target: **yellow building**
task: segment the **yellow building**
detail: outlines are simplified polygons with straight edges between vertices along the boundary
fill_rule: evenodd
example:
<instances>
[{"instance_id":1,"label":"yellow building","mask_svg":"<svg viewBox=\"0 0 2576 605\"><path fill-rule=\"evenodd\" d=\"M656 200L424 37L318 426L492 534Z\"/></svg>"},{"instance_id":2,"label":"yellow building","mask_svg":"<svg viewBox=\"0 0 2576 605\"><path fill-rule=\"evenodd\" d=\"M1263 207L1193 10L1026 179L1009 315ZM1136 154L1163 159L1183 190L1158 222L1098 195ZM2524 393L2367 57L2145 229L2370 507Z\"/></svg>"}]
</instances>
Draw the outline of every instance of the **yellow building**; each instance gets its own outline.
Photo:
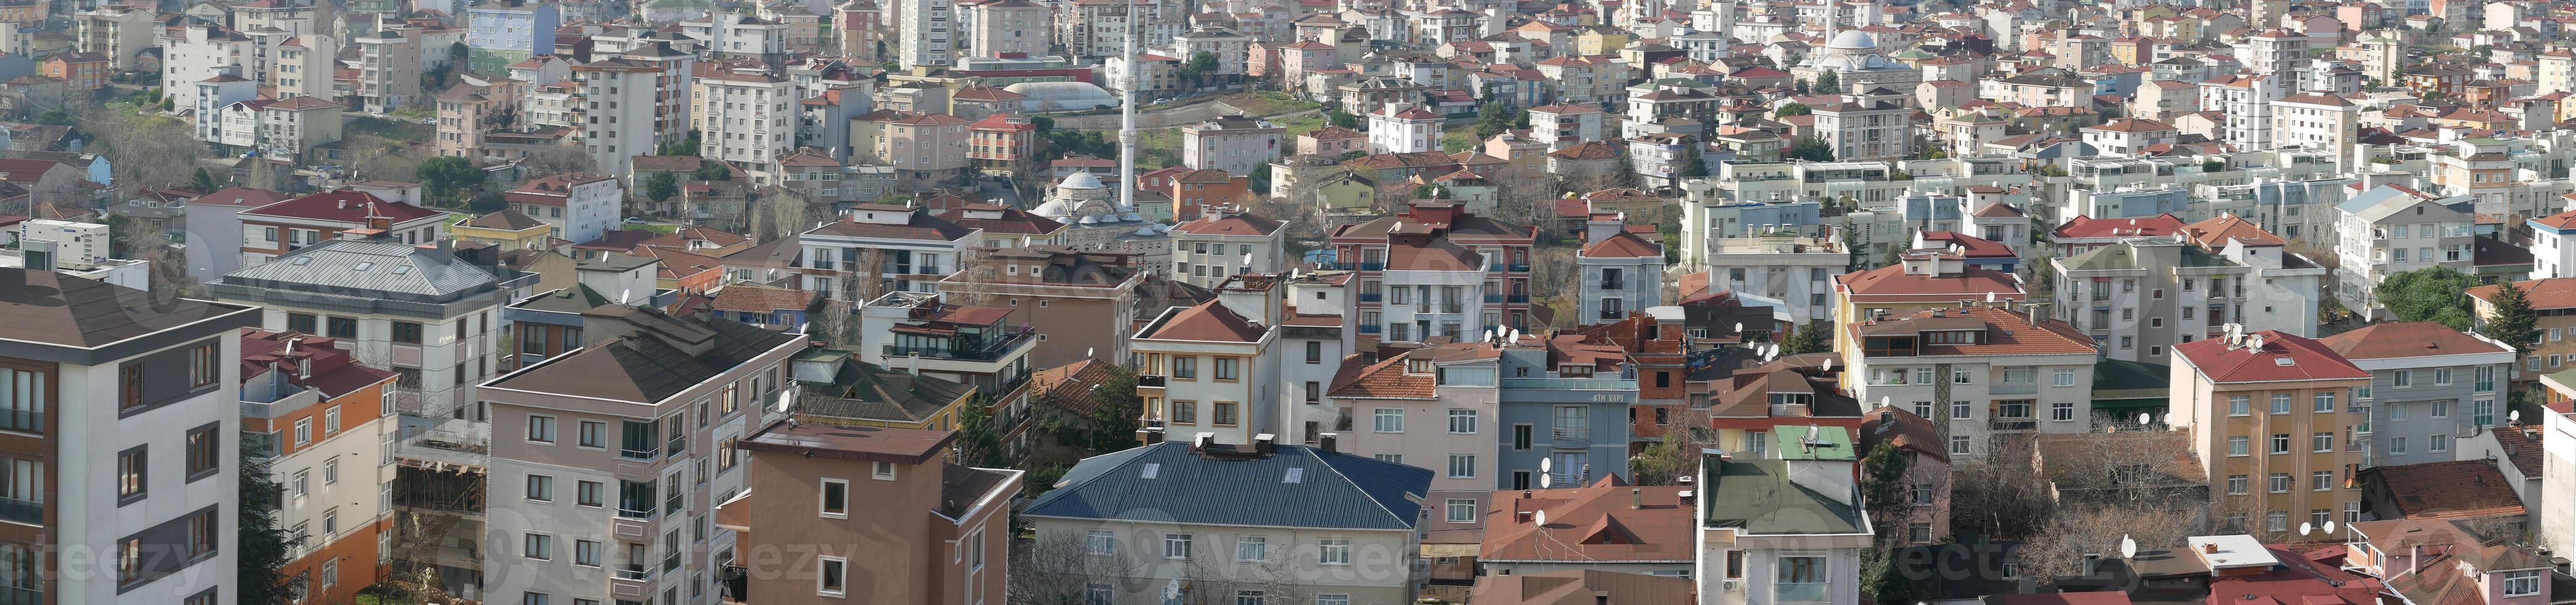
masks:
<instances>
[{"instance_id":1,"label":"yellow building","mask_svg":"<svg viewBox=\"0 0 2576 605\"><path fill-rule=\"evenodd\" d=\"M1623 49L1636 37L1634 33L1605 27L1592 27L1579 32L1575 37L1576 49L1581 56L1597 56L1615 53Z\"/></svg>"},{"instance_id":2,"label":"yellow building","mask_svg":"<svg viewBox=\"0 0 2576 605\"><path fill-rule=\"evenodd\" d=\"M840 425L888 427L927 430L957 430L959 412L976 393L973 386L937 377L884 367L860 361L854 356L843 356L829 382L810 382L803 368L809 360L799 359L799 396L795 404L798 421Z\"/></svg>"},{"instance_id":3,"label":"yellow building","mask_svg":"<svg viewBox=\"0 0 2576 605\"><path fill-rule=\"evenodd\" d=\"M2249 533L2268 542L2293 539L2300 523L2349 522L2357 519L2361 492L2351 484L2353 470L2363 458L2358 440L2368 439L2368 407L2353 406L2356 389L2369 386L2371 375L2320 342L2270 330L2178 344L2174 349L2170 385L2171 425L2184 433L2210 478L2210 517L2222 533Z\"/></svg>"},{"instance_id":4,"label":"yellow building","mask_svg":"<svg viewBox=\"0 0 2576 605\"><path fill-rule=\"evenodd\" d=\"M515 210L506 209L454 224L449 229L458 243L479 243L492 245L504 252L522 250L544 250L553 248L548 245L550 226Z\"/></svg>"},{"instance_id":5,"label":"yellow building","mask_svg":"<svg viewBox=\"0 0 2576 605\"><path fill-rule=\"evenodd\" d=\"M1376 186L1372 180L1355 172L1344 172L1325 179L1314 187L1318 207L1331 210L1367 209L1375 202Z\"/></svg>"}]
</instances>

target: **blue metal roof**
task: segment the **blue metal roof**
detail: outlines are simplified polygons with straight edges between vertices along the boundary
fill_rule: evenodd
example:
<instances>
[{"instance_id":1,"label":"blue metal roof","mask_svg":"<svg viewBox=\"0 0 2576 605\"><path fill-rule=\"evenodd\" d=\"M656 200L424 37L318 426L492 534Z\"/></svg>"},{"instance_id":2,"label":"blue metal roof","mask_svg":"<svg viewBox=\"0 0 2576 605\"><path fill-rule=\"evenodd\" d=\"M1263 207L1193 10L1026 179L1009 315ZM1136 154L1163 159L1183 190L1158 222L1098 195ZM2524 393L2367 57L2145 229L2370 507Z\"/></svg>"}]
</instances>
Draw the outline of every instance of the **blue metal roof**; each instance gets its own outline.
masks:
<instances>
[{"instance_id":1,"label":"blue metal roof","mask_svg":"<svg viewBox=\"0 0 2576 605\"><path fill-rule=\"evenodd\" d=\"M1420 515L1432 470L1301 446L1281 445L1271 455L1229 454L1199 455L1186 442L1166 442L1087 458L1063 475L1058 487L1033 502L1023 513L1032 516L1199 524L1352 529L1412 529Z\"/></svg>"}]
</instances>

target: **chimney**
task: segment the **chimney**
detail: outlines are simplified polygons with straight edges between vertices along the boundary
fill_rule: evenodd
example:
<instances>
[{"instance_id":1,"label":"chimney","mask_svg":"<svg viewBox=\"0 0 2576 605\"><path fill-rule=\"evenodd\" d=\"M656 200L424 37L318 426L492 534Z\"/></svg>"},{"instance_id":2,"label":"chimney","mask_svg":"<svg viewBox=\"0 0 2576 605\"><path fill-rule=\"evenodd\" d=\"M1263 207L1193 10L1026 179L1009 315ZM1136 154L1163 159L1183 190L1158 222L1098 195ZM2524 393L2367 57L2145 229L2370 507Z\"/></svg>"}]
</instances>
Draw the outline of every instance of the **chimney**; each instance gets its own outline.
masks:
<instances>
[{"instance_id":1,"label":"chimney","mask_svg":"<svg viewBox=\"0 0 2576 605\"><path fill-rule=\"evenodd\" d=\"M1262 455L1269 455L1275 453L1276 437L1274 434L1266 433L1255 435L1254 442L1254 448L1256 453Z\"/></svg>"},{"instance_id":2,"label":"chimney","mask_svg":"<svg viewBox=\"0 0 2576 605\"><path fill-rule=\"evenodd\" d=\"M2209 543L2204 543L2202 546L2202 550L2204 554L2217 554L2219 548L2217 544L2213 542Z\"/></svg>"},{"instance_id":3,"label":"chimney","mask_svg":"<svg viewBox=\"0 0 2576 605\"><path fill-rule=\"evenodd\" d=\"M1143 429L1144 437L1143 441L1145 445L1152 445L1162 443L1165 439L1165 429L1162 427L1148 427Z\"/></svg>"},{"instance_id":4,"label":"chimney","mask_svg":"<svg viewBox=\"0 0 2576 605\"><path fill-rule=\"evenodd\" d=\"M1677 493L1681 506L1693 506L1695 502L1695 492L1692 490L1683 490Z\"/></svg>"},{"instance_id":5,"label":"chimney","mask_svg":"<svg viewBox=\"0 0 2576 605\"><path fill-rule=\"evenodd\" d=\"M1338 433L1332 432L1326 432L1319 435L1319 445L1321 449L1327 452L1338 452L1337 445L1338 437Z\"/></svg>"},{"instance_id":6,"label":"chimney","mask_svg":"<svg viewBox=\"0 0 2576 605\"><path fill-rule=\"evenodd\" d=\"M2096 553L2085 553L2082 560L2080 570L2081 575L2087 577L2091 576L2096 572L2099 561L2103 558L2103 555Z\"/></svg>"},{"instance_id":7,"label":"chimney","mask_svg":"<svg viewBox=\"0 0 2576 605\"><path fill-rule=\"evenodd\" d=\"M1196 453L1203 452L1208 446L1214 443L1215 435L1209 432L1200 432L1195 435L1191 444L1191 452Z\"/></svg>"},{"instance_id":8,"label":"chimney","mask_svg":"<svg viewBox=\"0 0 2576 605\"><path fill-rule=\"evenodd\" d=\"M1641 488L1631 488L1631 509L1634 510L1642 509L1642 492Z\"/></svg>"}]
</instances>

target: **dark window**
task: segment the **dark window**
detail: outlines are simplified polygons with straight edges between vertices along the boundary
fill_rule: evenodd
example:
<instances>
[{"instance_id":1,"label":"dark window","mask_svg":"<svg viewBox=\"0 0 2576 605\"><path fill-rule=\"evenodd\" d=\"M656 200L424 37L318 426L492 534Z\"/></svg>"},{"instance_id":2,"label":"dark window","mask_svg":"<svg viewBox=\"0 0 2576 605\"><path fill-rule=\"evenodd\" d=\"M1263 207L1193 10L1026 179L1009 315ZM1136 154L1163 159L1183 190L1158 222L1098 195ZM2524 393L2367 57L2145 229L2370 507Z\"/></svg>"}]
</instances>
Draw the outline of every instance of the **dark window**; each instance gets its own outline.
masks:
<instances>
[{"instance_id":1,"label":"dark window","mask_svg":"<svg viewBox=\"0 0 2576 605\"><path fill-rule=\"evenodd\" d=\"M313 334L318 333L317 318L314 314L296 313L288 313L287 318L287 329L293 331L305 334Z\"/></svg>"},{"instance_id":2,"label":"dark window","mask_svg":"<svg viewBox=\"0 0 2576 605\"><path fill-rule=\"evenodd\" d=\"M1317 364L1321 362L1322 354L1322 342L1309 341L1305 345L1305 362L1309 364Z\"/></svg>"},{"instance_id":3,"label":"dark window","mask_svg":"<svg viewBox=\"0 0 2576 605\"><path fill-rule=\"evenodd\" d=\"M210 475L220 468L220 452L219 423L211 423L189 431L186 436L186 470L188 474L188 480L193 481Z\"/></svg>"},{"instance_id":4,"label":"dark window","mask_svg":"<svg viewBox=\"0 0 2576 605\"><path fill-rule=\"evenodd\" d=\"M420 369L412 368L402 368L398 367L393 369L397 376L396 387L406 389L419 389L421 385Z\"/></svg>"},{"instance_id":5,"label":"dark window","mask_svg":"<svg viewBox=\"0 0 2576 605\"><path fill-rule=\"evenodd\" d=\"M136 409L144 404L143 383L144 367L139 363L127 363L120 367L120 410Z\"/></svg>"},{"instance_id":6,"label":"dark window","mask_svg":"<svg viewBox=\"0 0 2576 605\"><path fill-rule=\"evenodd\" d=\"M138 446L118 454L118 496L120 505L142 500L146 495L148 455L147 446Z\"/></svg>"},{"instance_id":7,"label":"dark window","mask_svg":"<svg viewBox=\"0 0 2576 605\"><path fill-rule=\"evenodd\" d=\"M392 338L393 342L404 344L422 344L423 327L421 323L396 321L392 324Z\"/></svg>"},{"instance_id":8,"label":"dark window","mask_svg":"<svg viewBox=\"0 0 2576 605\"><path fill-rule=\"evenodd\" d=\"M821 510L823 514L839 515L847 513L847 493L848 487L845 482L827 480L821 484Z\"/></svg>"},{"instance_id":9,"label":"dark window","mask_svg":"<svg viewBox=\"0 0 2576 605\"><path fill-rule=\"evenodd\" d=\"M330 317L327 322L328 326L327 336L334 338L357 338L357 320L353 318L335 317Z\"/></svg>"},{"instance_id":10,"label":"dark window","mask_svg":"<svg viewBox=\"0 0 2576 605\"><path fill-rule=\"evenodd\" d=\"M217 353L215 345L207 344L191 348L189 354L189 377L191 390L204 388L212 385L220 379L220 357Z\"/></svg>"}]
</instances>

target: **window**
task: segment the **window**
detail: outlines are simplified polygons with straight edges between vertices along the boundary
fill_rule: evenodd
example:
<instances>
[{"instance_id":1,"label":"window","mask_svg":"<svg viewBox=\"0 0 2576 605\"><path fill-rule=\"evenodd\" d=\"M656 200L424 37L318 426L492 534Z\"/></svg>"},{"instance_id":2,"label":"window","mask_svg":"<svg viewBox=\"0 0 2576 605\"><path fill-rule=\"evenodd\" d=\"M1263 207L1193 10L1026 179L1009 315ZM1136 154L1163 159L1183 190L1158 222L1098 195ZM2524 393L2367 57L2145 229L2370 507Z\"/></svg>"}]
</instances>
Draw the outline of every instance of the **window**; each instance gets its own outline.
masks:
<instances>
[{"instance_id":1,"label":"window","mask_svg":"<svg viewBox=\"0 0 2576 605\"><path fill-rule=\"evenodd\" d=\"M298 447L310 444L312 440L312 418L308 417L297 420L294 426L294 442Z\"/></svg>"},{"instance_id":2,"label":"window","mask_svg":"<svg viewBox=\"0 0 2576 605\"><path fill-rule=\"evenodd\" d=\"M1448 409L1449 432L1453 434L1475 434L1477 430L1478 411L1463 409Z\"/></svg>"},{"instance_id":3,"label":"window","mask_svg":"<svg viewBox=\"0 0 2576 605\"><path fill-rule=\"evenodd\" d=\"M2391 373L2392 383L2392 388L2411 388L2412 382L2413 371L2409 370L2398 370Z\"/></svg>"},{"instance_id":4,"label":"window","mask_svg":"<svg viewBox=\"0 0 2576 605\"><path fill-rule=\"evenodd\" d=\"M2451 415L2452 400L2441 400L2432 402L2432 411L2430 417L2438 419L2447 418Z\"/></svg>"},{"instance_id":5,"label":"window","mask_svg":"<svg viewBox=\"0 0 2576 605\"><path fill-rule=\"evenodd\" d=\"M584 420L578 423L578 447L604 449L606 440L605 435L606 426L605 422Z\"/></svg>"},{"instance_id":6,"label":"window","mask_svg":"<svg viewBox=\"0 0 2576 605\"><path fill-rule=\"evenodd\" d=\"M221 361L213 344L196 346L190 349L189 356L190 361L189 374L191 390L210 386L220 379L220 365Z\"/></svg>"},{"instance_id":7,"label":"window","mask_svg":"<svg viewBox=\"0 0 2576 605\"><path fill-rule=\"evenodd\" d=\"M2407 438L2403 436L2392 436L2389 441L2389 453L2399 455L2406 454L2408 450L2407 445Z\"/></svg>"},{"instance_id":8,"label":"window","mask_svg":"<svg viewBox=\"0 0 2576 605\"><path fill-rule=\"evenodd\" d=\"M342 338L353 339L357 338L358 324L355 318L335 317L327 317L327 336L334 338Z\"/></svg>"},{"instance_id":9,"label":"window","mask_svg":"<svg viewBox=\"0 0 2576 605\"><path fill-rule=\"evenodd\" d=\"M2056 402L2051 404L2051 421L2070 421L2074 420L2074 404L2070 402Z\"/></svg>"},{"instance_id":10,"label":"window","mask_svg":"<svg viewBox=\"0 0 2576 605\"><path fill-rule=\"evenodd\" d=\"M1453 478L1475 478L1475 456L1471 454L1449 454L1448 459L1448 477Z\"/></svg>"},{"instance_id":11,"label":"window","mask_svg":"<svg viewBox=\"0 0 2576 605\"><path fill-rule=\"evenodd\" d=\"M1168 418L1169 422L1175 424L1196 424L1197 408L1195 401L1175 400L1169 403Z\"/></svg>"},{"instance_id":12,"label":"window","mask_svg":"<svg viewBox=\"0 0 2576 605\"><path fill-rule=\"evenodd\" d=\"M287 330L308 334L314 334L320 332L317 328L317 316L312 314L298 313L287 313Z\"/></svg>"},{"instance_id":13,"label":"window","mask_svg":"<svg viewBox=\"0 0 2576 605\"><path fill-rule=\"evenodd\" d=\"M1929 523L1911 523L1908 527L1908 540L1912 543L1927 543L1932 541L1932 531Z\"/></svg>"},{"instance_id":14,"label":"window","mask_svg":"<svg viewBox=\"0 0 2576 605\"><path fill-rule=\"evenodd\" d=\"M1378 408L1373 410L1372 431L1380 433L1401 433L1404 429L1404 410L1397 408Z\"/></svg>"},{"instance_id":15,"label":"window","mask_svg":"<svg viewBox=\"0 0 2576 605\"><path fill-rule=\"evenodd\" d=\"M2286 473L2273 473L2267 477L2267 484L2269 493L2289 493L2292 488L2292 477Z\"/></svg>"},{"instance_id":16,"label":"window","mask_svg":"<svg viewBox=\"0 0 2576 605\"><path fill-rule=\"evenodd\" d=\"M2513 597L2536 596L2541 594L2541 577L2542 571L2525 571L2507 572L2503 574L2503 580L2502 593L2504 597Z\"/></svg>"},{"instance_id":17,"label":"window","mask_svg":"<svg viewBox=\"0 0 2576 605\"><path fill-rule=\"evenodd\" d=\"M2332 488L2334 473L2331 471L2319 471L2311 473L2311 478L2310 487L2311 491L2330 491Z\"/></svg>"},{"instance_id":18,"label":"window","mask_svg":"<svg viewBox=\"0 0 2576 605\"><path fill-rule=\"evenodd\" d=\"M209 475L220 469L220 439L218 433L219 423L211 423L189 431L185 437L186 469L188 479L192 481Z\"/></svg>"},{"instance_id":19,"label":"window","mask_svg":"<svg viewBox=\"0 0 2576 605\"><path fill-rule=\"evenodd\" d=\"M2076 371L2071 369L2058 369L2053 372L2053 386L2062 387L2070 387L2075 386L2076 376Z\"/></svg>"},{"instance_id":20,"label":"window","mask_svg":"<svg viewBox=\"0 0 2576 605\"><path fill-rule=\"evenodd\" d=\"M2333 432L2317 432L2312 434L2312 452L2329 452L2333 451Z\"/></svg>"},{"instance_id":21,"label":"window","mask_svg":"<svg viewBox=\"0 0 2576 605\"><path fill-rule=\"evenodd\" d=\"M1085 591L1082 605L1113 605L1112 595L1113 586L1108 584L1090 583L1085 585Z\"/></svg>"},{"instance_id":22,"label":"window","mask_svg":"<svg viewBox=\"0 0 2576 605\"><path fill-rule=\"evenodd\" d=\"M836 597L844 595L846 591L846 559L826 556L819 558L820 562L817 581L817 591L819 595Z\"/></svg>"},{"instance_id":23,"label":"window","mask_svg":"<svg viewBox=\"0 0 2576 605\"><path fill-rule=\"evenodd\" d=\"M821 479L819 491L819 515L829 518L847 518L849 489L847 481L838 479Z\"/></svg>"},{"instance_id":24,"label":"window","mask_svg":"<svg viewBox=\"0 0 2576 605\"><path fill-rule=\"evenodd\" d=\"M138 501L146 497L148 474L148 461L147 446L138 446L118 454L118 493L120 505Z\"/></svg>"},{"instance_id":25,"label":"window","mask_svg":"<svg viewBox=\"0 0 2576 605\"><path fill-rule=\"evenodd\" d=\"M2242 436L2232 436L2228 438L2228 456L2244 456L2249 455L2248 446L2248 437Z\"/></svg>"},{"instance_id":26,"label":"window","mask_svg":"<svg viewBox=\"0 0 2576 605\"><path fill-rule=\"evenodd\" d=\"M2287 515L2286 511L2272 511L2267 513L2266 518L2266 525L2267 531L2276 532L2283 532L2288 530L2286 523Z\"/></svg>"},{"instance_id":27,"label":"window","mask_svg":"<svg viewBox=\"0 0 2576 605\"><path fill-rule=\"evenodd\" d=\"M2248 486L2248 475L2237 474L2228 476L2226 484L2226 493L2229 495L2244 495Z\"/></svg>"},{"instance_id":28,"label":"window","mask_svg":"<svg viewBox=\"0 0 2576 605\"><path fill-rule=\"evenodd\" d=\"M1534 426L1530 424L1515 424L1512 428L1512 450L1517 451L1530 451L1533 446L1533 440Z\"/></svg>"},{"instance_id":29,"label":"window","mask_svg":"<svg viewBox=\"0 0 2576 605\"><path fill-rule=\"evenodd\" d=\"M1218 401L1211 404L1212 425L1221 426L1233 426L1238 424L1238 414L1239 404L1231 402Z\"/></svg>"},{"instance_id":30,"label":"window","mask_svg":"<svg viewBox=\"0 0 2576 605\"><path fill-rule=\"evenodd\" d=\"M2249 397L2244 395L2235 395L2229 397L2229 416L2245 416L2250 415L2249 402Z\"/></svg>"},{"instance_id":31,"label":"window","mask_svg":"<svg viewBox=\"0 0 2576 605\"><path fill-rule=\"evenodd\" d=\"M1190 559L1192 538L1191 534L1182 533L1176 534L1168 533L1163 535L1163 555L1165 559L1180 560Z\"/></svg>"},{"instance_id":32,"label":"window","mask_svg":"<svg viewBox=\"0 0 2576 605\"><path fill-rule=\"evenodd\" d=\"M1319 563L1323 565L1350 565L1351 543L1350 539L1344 538L1326 538L1319 540Z\"/></svg>"},{"instance_id":33,"label":"window","mask_svg":"<svg viewBox=\"0 0 2576 605\"><path fill-rule=\"evenodd\" d=\"M574 564L596 567L601 565L601 545L598 541L584 540L576 540L576 546Z\"/></svg>"},{"instance_id":34,"label":"window","mask_svg":"<svg viewBox=\"0 0 2576 605\"><path fill-rule=\"evenodd\" d=\"M2335 411L2335 392L2318 392L2313 395L2313 402L2312 413L2331 413Z\"/></svg>"},{"instance_id":35,"label":"window","mask_svg":"<svg viewBox=\"0 0 2576 605\"><path fill-rule=\"evenodd\" d=\"M1093 556L1111 556L1115 554L1116 546L1116 541L1114 533L1108 530L1089 530L1086 539L1086 554Z\"/></svg>"},{"instance_id":36,"label":"window","mask_svg":"<svg viewBox=\"0 0 2576 605\"><path fill-rule=\"evenodd\" d=\"M528 592L523 592L521 601L521 605L549 605L550 596L544 593Z\"/></svg>"},{"instance_id":37,"label":"window","mask_svg":"<svg viewBox=\"0 0 2576 605\"><path fill-rule=\"evenodd\" d=\"M1447 499L1445 509L1445 520L1451 523L1471 523L1475 521L1477 510L1476 501L1472 499Z\"/></svg>"},{"instance_id":38,"label":"window","mask_svg":"<svg viewBox=\"0 0 2576 605\"><path fill-rule=\"evenodd\" d=\"M2286 393L2277 393L2271 396L2271 401L2270 414L2288 414L2291 410L2290 406L2291 395Z\"/></svg>"},{"instance_id":39,"label":"window","mask_svg":"<svg viewBox=\"0 0 2576 605\"><path fill-rule=\"evenodd\" d=\"M1213 364L1214 370L1213 376L1214 380L1227 381L1238 380L1240 359L1231 357L1216 357Z\"/></svg>"},{"instance_id":40,"label":"window","mask_svg":"<svg viewBox=\"0 0 2576 605\"><path fill-rule=\"evenodd\" d=\"M1827 595L1830 580L1827 574L1827 559L1823 556L1780 556L1778 560L1778 572L1773 592L1775 602L1823 602L1828 600Z\"/></svg>"},{"instance_id":41,"label":"window","mask_svg":"<svg viewBox=\"0 0 2576 605\"><path fill-rule=\"evenodd\" d=\"M537 415L530 415L527 420L527 440L533 443L554 444L556 437L555 424L556 418L551 416Z\"/></svg>"},{"instance_id":42,"label":"window","mask_svg":"<svg viewBox=\"0 0 2576 605\"><path fill-rule=\"evenodd\" d=\"M1952 382L1955 384L1972 384L1972 371L1965 369L1954 369L1952 373Z\"/></svg>"},{"instance_id":43,"label":"window","mask_svg":"<svg viewBox=\"0 0 2576 605\"><path fill-rule=\"evenodd\" d=\"M1310 364L1321 364L1323 347L1321 341L1309 341L1305 343L1305 363ZM1323 293L1318 292L1319 295Z\"/></svg>"},{"instance_id":44,"label":"window","mask_svg":"<svg viewBox=\"0 0 2576 605\"><path fill-rule=\"evenodd\" d=\"M1950 445L1949 450L1952 455L1963 455L1971 453L1971 438L1967 436L1954 436L1950 438Z\"/></svg>"},{"instance_id":45,"label":"window","mask_svg":"<svg viewBox=\"0 0 2576 605\"><path fill-rule=\"evenodd\" d=\"M2429 436L2429 443L2427 451L2437 453L2449 451L2451 438L2452 436L2446 433L2437 433Z\"/></svg>"},{"instance_id":46,"label":"window","mask_svg":"<svg viewBox=\"0 0 2576 605\"><path fill-rule=\"evenodd\" d=\"M1266 536L1259 536L1246 535L1237 537L1237 545L1236 560L1242 562L1261 562L1266 560Z\"/></svg>"},{"instance_id":47,"label":"window","mask_svg":"<svg viewBox=\"0 0 2576 605\"><path fill-rule=\"evenodd\" d=\"M2289 434L2272 434L2269 443L2269 447L2267 451L2271 454L2285 454L2290 452L2290 438Z\"/></svg>"},{"instance_id":48,"label":"window","mask_svg":"<svg viewBox=\"0 0 2576 605\"><path fill-rule=\"evenodd\" d=\"M2478 426L2491 426L2495 425L2494 408L2494 400L2472 400L2472 422Z\"/></svg>"},{"instance_id":49,"label":"window","mask_svg":"<svg viewBox=\"0 0 2576 605\"><path fill-rule=\"evenodd\" d=\"M1264 591L1256 590L1237 590L1234 602L1237 605L1263 605L1265 595Z\"/></svg>"},{"instance_id":50,"label":"window","mask_svg":"<svg viewBox=\"0 0 2576 605\"><path fill-rule=\"evenodd\" d=\"M553 490L553 477L541 475L529 475L526 479L526 499L534 501L549 502L554 501Z\"/></svg>"},{"instance_id":51,"label":"window","mask_svg":"<svg viewBox=\"0 0 2576 605\"><path fill-rule=\"evenodd\" d=\"M873 479L880 480L892 481L897 479L897 468L894 463L879 461L873 463L871 473Z\"/></svg>"},{"instance_id":52,"label":"window","mask_svg":"<svg viewBox=\"0 0 2576 605\"><path fill-rule=\"evenodd\" d=\"M1171 378L1179 380L1195 380L1197 375L1196 368L1197 357L1187 356L1171 358Z\"/></svg>"},{"instance_id":53,"label":"window","mask_svg":"<svg viewBox=\"0 0 2576 605\"><path fill-rule=\"evenodd\" d=\"M524 535L523 546L523 556L528 559L543 560L551 560L551 535L530 533Z\"/></svg>"},{"instance_id":54,"label":"window","mask_svg":"<svg viewBox=\"0 0 2576 605\"><path fill-rule=\"evenodd\" d=\"M1351 605L1351 599L1349 594L1318 594L1315 601L1315 605Z\"/></svg>"},{"instance_id":55,"label":"window","mask_svg":"<svg viewBox=\"0 0 2576 605\"><path fill-rule=\"evenodd\" d=\"M1954 401L1952 404L1952 420L1965 420L1970 419L1973 415L1973 406L1972 402L1966 401Z\"/></svg>"},{"instance_id":56,"label":"window","mask_svg":"<svg viewBox=\"0 0 2576 605\"><path fill-rule=\"evenodd\" d=\"M577 482L576 497L576 504L581 506L598 507L604 506L604 485L599 482L583 480Z\"/></svg>"},{"instance_id":57,"label":"window","mask_svg":"<svg viewBox=\"0 0 2576 605\"><path fill-rule=\"evenodd\" d=\"M391 340L396 343L417 345L422 344L423 325L415 322L392 321Z\"/></svg>"}]
</instances>

